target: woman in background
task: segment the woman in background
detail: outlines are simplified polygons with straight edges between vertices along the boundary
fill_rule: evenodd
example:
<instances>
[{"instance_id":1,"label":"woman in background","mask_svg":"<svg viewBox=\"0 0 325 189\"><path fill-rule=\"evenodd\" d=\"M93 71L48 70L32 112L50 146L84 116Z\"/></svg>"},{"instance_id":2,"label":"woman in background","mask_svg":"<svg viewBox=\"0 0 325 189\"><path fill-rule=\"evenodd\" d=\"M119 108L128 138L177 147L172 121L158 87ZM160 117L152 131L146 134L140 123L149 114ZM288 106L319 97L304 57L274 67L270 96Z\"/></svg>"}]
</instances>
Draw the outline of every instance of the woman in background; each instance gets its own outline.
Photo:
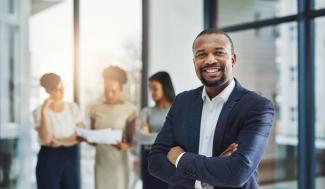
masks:
<instances>
[{"instance_id":1,"label":"woman in background","mask_svg":"<svg viewBox=\"0 0 325 189\"><path fill-rule=\"evenodd\" d=\"M38 155L36 170L37 185L38 189L79 189L80 187L79 179L78 142L75 132L76 127L83 127L83 121L81 113L78 106L76 104L63 101L64 93L64 88L60 76L54 73L47 73L42 76L40 80L40 84L45 89L49 96L42 105L37 108L33 113L33 115L41 145L41 148Z\"/></svg>"},{"instance_id":2,"label":"woman in background","mask_svg":"<svg viewBox=\"0 0 325 189\"><path fill-rule=\"evenodd\" d=\"M147 107L142 110L138 118L136 123L137 137L137 142L141 147L141 173L143 184L143 189L147 189L151 188L158 189L164 189L169 188L167 184L154 177L149 174L147 169L148 165L147 161L147 157L152 145L156 138L158 133L161 129L164 123L165 118L168 112L175 97L175 94L171 79L167 72L159 72L149 77L149 89L151 93L152 98L155 103L155 105L151 107Z\"/></svg>"},{"instance_id":3,"label":"woman in background","mask_svg":"<svg viewBox=\"0 0 325 189\"><path fill-rule=\"evenodd\" d=\"M95 105L90 111L91 127L93 129L103 129L107 128L123 130L124 134L122 141L115 145L103 144L96 144L95 171L95 185L96 189L127 189L129 181L128 150L132 141L131 135L130 131L134 125L137 114L137 110L134 105L121 99L121 94L123 89L123 85L127 82L127 72L116 66L110 66L103 71L105 100L105 102Z\"/></svg>"}]
</instances>

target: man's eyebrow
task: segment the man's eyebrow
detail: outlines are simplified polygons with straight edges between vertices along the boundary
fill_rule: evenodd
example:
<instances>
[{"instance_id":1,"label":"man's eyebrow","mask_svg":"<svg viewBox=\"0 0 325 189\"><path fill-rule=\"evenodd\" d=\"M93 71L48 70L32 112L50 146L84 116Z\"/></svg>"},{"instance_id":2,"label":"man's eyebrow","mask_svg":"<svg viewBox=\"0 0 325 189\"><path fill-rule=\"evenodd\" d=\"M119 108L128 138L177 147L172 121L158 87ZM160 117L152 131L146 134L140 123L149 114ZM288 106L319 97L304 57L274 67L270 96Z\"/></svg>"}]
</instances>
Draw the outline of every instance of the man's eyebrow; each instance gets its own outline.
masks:
<instances>
[{"instance_id":1,"label":"man's eyebrow","mask_svg":"<svg viewBox=\"0 0 325 189\"><path fill-rule=\"evenodd\" d=\"M219 47L215 48L215 50L225 50L225 48L223 47Z\"/></svg>"},{"instance_id":2,"label":"man's eyebrow","mask_svg":"<svg viewBox=\"0 0 325 189\"><path fill-rule=\"evenodd\" d=\"M206 52L202 49L200 49L196 51L195 54L203 52Z\"/></svg>"},{"instance_id":3,"label":"man's eyebrow","mask_svg":"<svg viewBox=\"0 0 325 189\"><path fill-rule=\"evenodd\" d=\"M214 48L214 50L226 50L226 48L222 47L218 47ZM204 49L200 49L196 51L195 54L203 52L205 52L205 50Z\"/></svg>"}]
</instances>

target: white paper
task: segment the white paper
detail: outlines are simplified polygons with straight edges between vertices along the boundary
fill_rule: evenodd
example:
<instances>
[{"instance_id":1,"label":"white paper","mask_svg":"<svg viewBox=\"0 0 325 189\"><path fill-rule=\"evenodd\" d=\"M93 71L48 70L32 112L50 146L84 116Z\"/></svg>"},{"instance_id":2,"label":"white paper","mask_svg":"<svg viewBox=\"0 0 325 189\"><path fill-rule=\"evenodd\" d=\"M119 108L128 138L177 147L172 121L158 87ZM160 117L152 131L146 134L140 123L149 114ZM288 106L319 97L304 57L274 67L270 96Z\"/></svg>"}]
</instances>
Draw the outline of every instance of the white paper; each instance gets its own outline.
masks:
<instances>
[{"instance_id":1,"label":"white paper","mask_svg":"<svg viewBox=\"0 0 325 189\"><path fill-rule=\"evenodd\" d=\"M90 142L102 144L117 144L117 143L122 141L122 130L113 130L109 128L105 129L92 130L81 128L77 128L76 131L77 135L84 138Z\"/></svg>"}]
</instances>

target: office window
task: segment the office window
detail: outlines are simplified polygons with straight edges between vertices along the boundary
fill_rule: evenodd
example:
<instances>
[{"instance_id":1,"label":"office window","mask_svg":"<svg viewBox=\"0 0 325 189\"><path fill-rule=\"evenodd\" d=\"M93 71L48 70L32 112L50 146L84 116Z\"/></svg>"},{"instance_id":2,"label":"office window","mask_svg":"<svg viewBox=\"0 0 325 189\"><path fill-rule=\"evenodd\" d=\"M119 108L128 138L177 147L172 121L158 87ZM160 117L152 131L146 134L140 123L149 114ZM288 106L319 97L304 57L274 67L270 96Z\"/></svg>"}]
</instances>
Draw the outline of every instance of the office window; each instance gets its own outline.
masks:
<instances>
[{"instance_id":1,"label":"office window","mask_svg":"<svg viewBox=\"0 0 325 189\"><path fill-rule=\"evenodd\" d=\"M120 67L127 71L128 75L128 80L127 84L123 86L123 99L132 103L140 107L141 71L142 67L141 56L142 16L141 18L142 0L127 0L123 1L105 0L98 0L84 1L80 0L80 106L84 113L85 120L89 120L89 108L91 105L104 102L104 84L102 74L104 69L112 64ZM82 184L83 188L91 189L94 188L94 173L95 149L87 145L82 145L81 156L81 166ZM130 169L130 183L135 183L134 179L134 172Z\"/></svg>"},{"instance_id":2,"label":"office window","mask_svg":"<svg viewBox=\"0 0 325 189\"><path fill-rule=\"evenodd\" d=\"M247 0L219 0L217 5L218 9L218 27L224 27L232 25L239 24L261 20L284 16L292 15L297 13L297 1L295 0Z\"/></svg>"},{"instance_id":3,"label":"office window","mask_svg":"<svg viewBox=\"0 0 325 189\"><path fill-rule=\"evenodd\" d=\"M316 100L316 125L315 132L316 139L315 143L316 151L316 160L317 158L316 167L316 188L321 189L325 188L325 118L324 114L325 110L325 90L324 86L325 76L324 71L325 73L325 32L324 34L325 28L325 17L320 17L315 20L315 43L316 49L315 47L316 52L315 56L316 60L315 71Z\"/></svg>"},{"instance_id":4,"label":"office window","mask_svg":"<svg viewBox=\"0 0 325 189\"><path fill-rule=\"evenodd\" d=\"M71 101L73 100L73 5L73 0L66 0L48 9L35 13L31 15L29 24L30 30L30 53L32 70L32 83L33 85L31 91L32 95L30 100L32 109L41 104L47 95L44 89L40 87L39 82L40 77L45 73L53 72L60 75L65 88L64 100Z\"/></svg>"},{"instance_id":5,"label":"office window","mask_svg":"<svg viewBox=\"0 0 325 189\"><path fill-rule=\"evenodd\" d=\"M124 89L124 98L140 106L140 94L141 72L142 65L141 58L141 37L142 33L141 28L142 20L141 13L141 0L118 1L96 0L91 1L80 1L80 13L81 17L80 30L80 40L81 94L82 105L88 105L97 101L103 100L103 80L102 75L103 69L110 65L117 65L124 69L128 72L128 82Z\"/></svg>"},{"instance_id":6,"label":"office window","mask_svg":"<svg viewBox=\"0 0 325 189\"><path fill-rule=\"evenodd\" d=\"M297 38L292 38L292 35L297 36L296 23L290 23L254 30L249 30L234 32L230 34L234 41L235 49L237 56L238 63L235 69L235 75L244 86L272 100L276 111L276 119L270 135L268 147L259 168L259 181L261 185L265 189L277 187L297 188L297 171L296 167L297 159L297 134L298 130L297 125L297 72L291 70L295 70L297 66Z\"/></svg>"}]
</instances>

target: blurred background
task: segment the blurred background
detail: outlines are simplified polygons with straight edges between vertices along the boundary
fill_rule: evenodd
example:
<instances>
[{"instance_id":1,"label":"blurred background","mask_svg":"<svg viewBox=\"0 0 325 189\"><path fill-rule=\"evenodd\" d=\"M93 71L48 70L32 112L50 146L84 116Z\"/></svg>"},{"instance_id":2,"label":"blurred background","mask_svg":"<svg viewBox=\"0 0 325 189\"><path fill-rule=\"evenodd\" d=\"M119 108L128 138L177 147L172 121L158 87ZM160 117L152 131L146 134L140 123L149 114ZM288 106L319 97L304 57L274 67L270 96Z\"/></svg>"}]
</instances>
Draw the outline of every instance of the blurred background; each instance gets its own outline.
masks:
<instances>
[{"instance_id":1,"label":"blurred background","mask_svg":"<svg viewBox=\"0 0 325 189\"><path fill-rule=\"evenodd\" d=\"M47 72L55 72L62 76L65 87L65 100L74 101L79 104L84 115L86 126L89 127L88 110L89 105L103 98L102 70L109 65L117 65L128 71L129 81L124 91L124 97L140 108L152 103L148 97L147 76L161 70L169 71L177 93L199 86L200 82L196 77L192 60L192 41L203 28L215 27L227 32L233 39L238 61L235 73L241 84L271 99L276 107L276 118L267 149L259 168L261 189L325 189L325 87L325 27L325 0L119 0L0 0L0 185L0 189L36 189L35 168L39 146L31 115L32 111L44 101L45 91L40 88L39 81L40 76ZM94 189L94 148L82 143L80 163L82 189ZM141 180L134 171L130 188L141 188Z\"/></svg>"}]
</instances>

